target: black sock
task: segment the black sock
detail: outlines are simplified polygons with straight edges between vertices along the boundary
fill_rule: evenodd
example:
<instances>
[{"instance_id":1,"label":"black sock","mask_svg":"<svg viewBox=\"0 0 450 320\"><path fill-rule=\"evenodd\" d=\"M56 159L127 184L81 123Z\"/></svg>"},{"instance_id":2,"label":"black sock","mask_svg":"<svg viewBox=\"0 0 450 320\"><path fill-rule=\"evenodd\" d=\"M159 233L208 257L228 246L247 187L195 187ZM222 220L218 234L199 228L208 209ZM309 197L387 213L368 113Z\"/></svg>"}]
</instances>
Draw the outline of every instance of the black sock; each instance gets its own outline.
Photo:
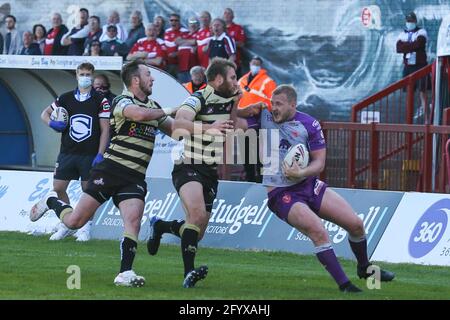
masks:
<instances>
[{"instance_id":1,"label":"black sock","mask_svg":"<svg viewBox=\"0 0 450 320\"><path fill-rule=\"evenodd\" d=\"M64 211L70 212L74 210L73 209L71 206L67 204L55 197L51 197L47 199L47 206L54 211L58 218L60 218L61 213ZM65 210L68 209L70 210Z\"/></svg>"},{"instance_id":2,"label":"black sock","mask_svg":"<svg viewBox=\"0 0 450 320\"><path fill-rule=\"evenodd\" d=\"M126 236L125 235L120 244L121 254L121 262L120 273L127 271L132 269L132 265L134 260L137 249L137 242L131 239Z\"/></svg>"},{"instance_id":3,"label":"black sock","mask_svg":"<svg viewBox=\"0 0 450 320\"><path fill-rule=\"evenodd\" d=\"M185 275L186 277L187 273L194 269L194 261L197 249L199 232L190 228L186 228L183 232L181 239L181 247L183 260L184 264L184 269Z\"/></svg>"},{"instance_id":4,"label":"black sock","mask_svg":"<svg viewBox=\"0 0 450 320\"><path fill-rule=\"evenodd\" d=\"M185 222L184 220L163 221L161 220L156 223L155 228L156 226L157 230L162 232L163 233L170 233L177 236L177 237L181 237L179 232L181 227Z\"/></svg>"}]
</instances>

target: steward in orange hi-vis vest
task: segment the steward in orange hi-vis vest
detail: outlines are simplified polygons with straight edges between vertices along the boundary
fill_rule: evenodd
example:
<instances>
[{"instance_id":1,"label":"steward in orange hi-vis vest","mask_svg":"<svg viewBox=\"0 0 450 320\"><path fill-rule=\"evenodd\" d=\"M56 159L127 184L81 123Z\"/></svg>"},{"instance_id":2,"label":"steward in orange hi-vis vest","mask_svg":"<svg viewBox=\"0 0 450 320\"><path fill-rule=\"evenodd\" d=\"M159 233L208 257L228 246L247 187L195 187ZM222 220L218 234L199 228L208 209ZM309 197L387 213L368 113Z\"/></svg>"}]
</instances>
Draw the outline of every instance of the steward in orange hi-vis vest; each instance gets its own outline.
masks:
<instances>
[{"instance_id":1,"label":"steward in orange hi-vis vest","mask_svg":"<svg viewBox=\"0 0 450 320\"><path fill-rule=\"evenodd\" d=\"M258 73L254 77L250 71L242 77L238 82L243 93L239 103L238 108L245 108L251 105L263 102L268 106L269 112L271 109L271 104L270 100L272 96L272 92L276 89L276 84L274 80L269 77L266 70L261 68Z\"/></svg>"}]
</instances>

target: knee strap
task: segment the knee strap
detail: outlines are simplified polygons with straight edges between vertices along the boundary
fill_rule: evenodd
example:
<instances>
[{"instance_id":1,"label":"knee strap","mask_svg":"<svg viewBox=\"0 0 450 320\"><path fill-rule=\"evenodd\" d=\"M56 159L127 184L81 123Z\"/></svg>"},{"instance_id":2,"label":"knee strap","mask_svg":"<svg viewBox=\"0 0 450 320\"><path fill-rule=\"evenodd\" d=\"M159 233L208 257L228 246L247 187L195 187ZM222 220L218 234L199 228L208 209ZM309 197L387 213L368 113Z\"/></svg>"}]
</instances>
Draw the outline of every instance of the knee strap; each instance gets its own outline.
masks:
<instances>
[{"instance_id":1,"label":"knee strap","mask_svg":"<svg viewBox=\"0 0 450 320\"><path fill-rule=\"evenodd\" d=\"M190 229L195 231L199 233L200 233L200 228L197 226L193 224L189 224L185 223L180 227L179 235L180 233L180 237L182 237L182 235L185 229Z\"/></svg>"}]
</instances>

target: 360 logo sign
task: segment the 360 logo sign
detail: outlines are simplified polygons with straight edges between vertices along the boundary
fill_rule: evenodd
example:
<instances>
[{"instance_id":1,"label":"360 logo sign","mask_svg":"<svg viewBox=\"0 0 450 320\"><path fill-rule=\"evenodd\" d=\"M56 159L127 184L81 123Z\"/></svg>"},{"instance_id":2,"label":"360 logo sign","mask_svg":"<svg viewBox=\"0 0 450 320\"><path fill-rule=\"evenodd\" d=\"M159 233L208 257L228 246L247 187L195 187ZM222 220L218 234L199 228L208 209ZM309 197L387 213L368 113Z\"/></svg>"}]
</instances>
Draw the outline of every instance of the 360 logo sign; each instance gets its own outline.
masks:
<instances>
[{"instance_id":1,"label":"360 logo sign","mask_svg":"<svg viewBox=\"0 0 450 320\"><path fill-rule=\"evenodd\" d=\"M439 242L444 234L448 223L448 217L450 213L450 199L442 199L435 203L425 211L415 226L410 237L408 247L410 255L415 258L420 258L432 251Z\"/></svg>"}]
</instances>

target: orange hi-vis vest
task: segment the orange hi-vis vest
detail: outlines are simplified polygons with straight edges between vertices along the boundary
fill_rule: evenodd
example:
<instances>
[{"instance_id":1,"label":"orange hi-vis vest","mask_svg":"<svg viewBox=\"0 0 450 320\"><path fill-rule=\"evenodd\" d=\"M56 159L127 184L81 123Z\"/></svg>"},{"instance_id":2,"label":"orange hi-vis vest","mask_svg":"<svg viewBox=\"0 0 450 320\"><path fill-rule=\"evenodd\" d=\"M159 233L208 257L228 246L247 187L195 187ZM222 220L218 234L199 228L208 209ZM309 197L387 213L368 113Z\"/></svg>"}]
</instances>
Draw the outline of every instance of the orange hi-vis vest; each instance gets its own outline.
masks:
<instances>
[{"instance_id":1,"label":"orange hi-vis vest","mask_svg":"<svg viewBox=\"0 0 450 320\"><path fill-rule=\"evenodd\" d=\"M243 93L242 97L238 105L238 108L244 108L252 104L260 102L265 102L268 106L269 111L271 111L271 101L272 94L276 87L275 81L268 76L266 69L261 69L258 73L252 80L250 84L248 84L248 80L251 73L249 72L242 77L238 82Z\"/></svg>"},{"instance_id":2,"label":"orange hi-vis vest","mask_svg":"<svg viewBox=\"0 0 450 320\"><path fill-rule=\"evenodd\" d=\"M191 80L190 82L186 83L183 84L184 87L192 94L194 92L193 89L193 84ZM206 83L202 84L198 90L204 89L206 87Z\"/></svg>"}]
</instances>

